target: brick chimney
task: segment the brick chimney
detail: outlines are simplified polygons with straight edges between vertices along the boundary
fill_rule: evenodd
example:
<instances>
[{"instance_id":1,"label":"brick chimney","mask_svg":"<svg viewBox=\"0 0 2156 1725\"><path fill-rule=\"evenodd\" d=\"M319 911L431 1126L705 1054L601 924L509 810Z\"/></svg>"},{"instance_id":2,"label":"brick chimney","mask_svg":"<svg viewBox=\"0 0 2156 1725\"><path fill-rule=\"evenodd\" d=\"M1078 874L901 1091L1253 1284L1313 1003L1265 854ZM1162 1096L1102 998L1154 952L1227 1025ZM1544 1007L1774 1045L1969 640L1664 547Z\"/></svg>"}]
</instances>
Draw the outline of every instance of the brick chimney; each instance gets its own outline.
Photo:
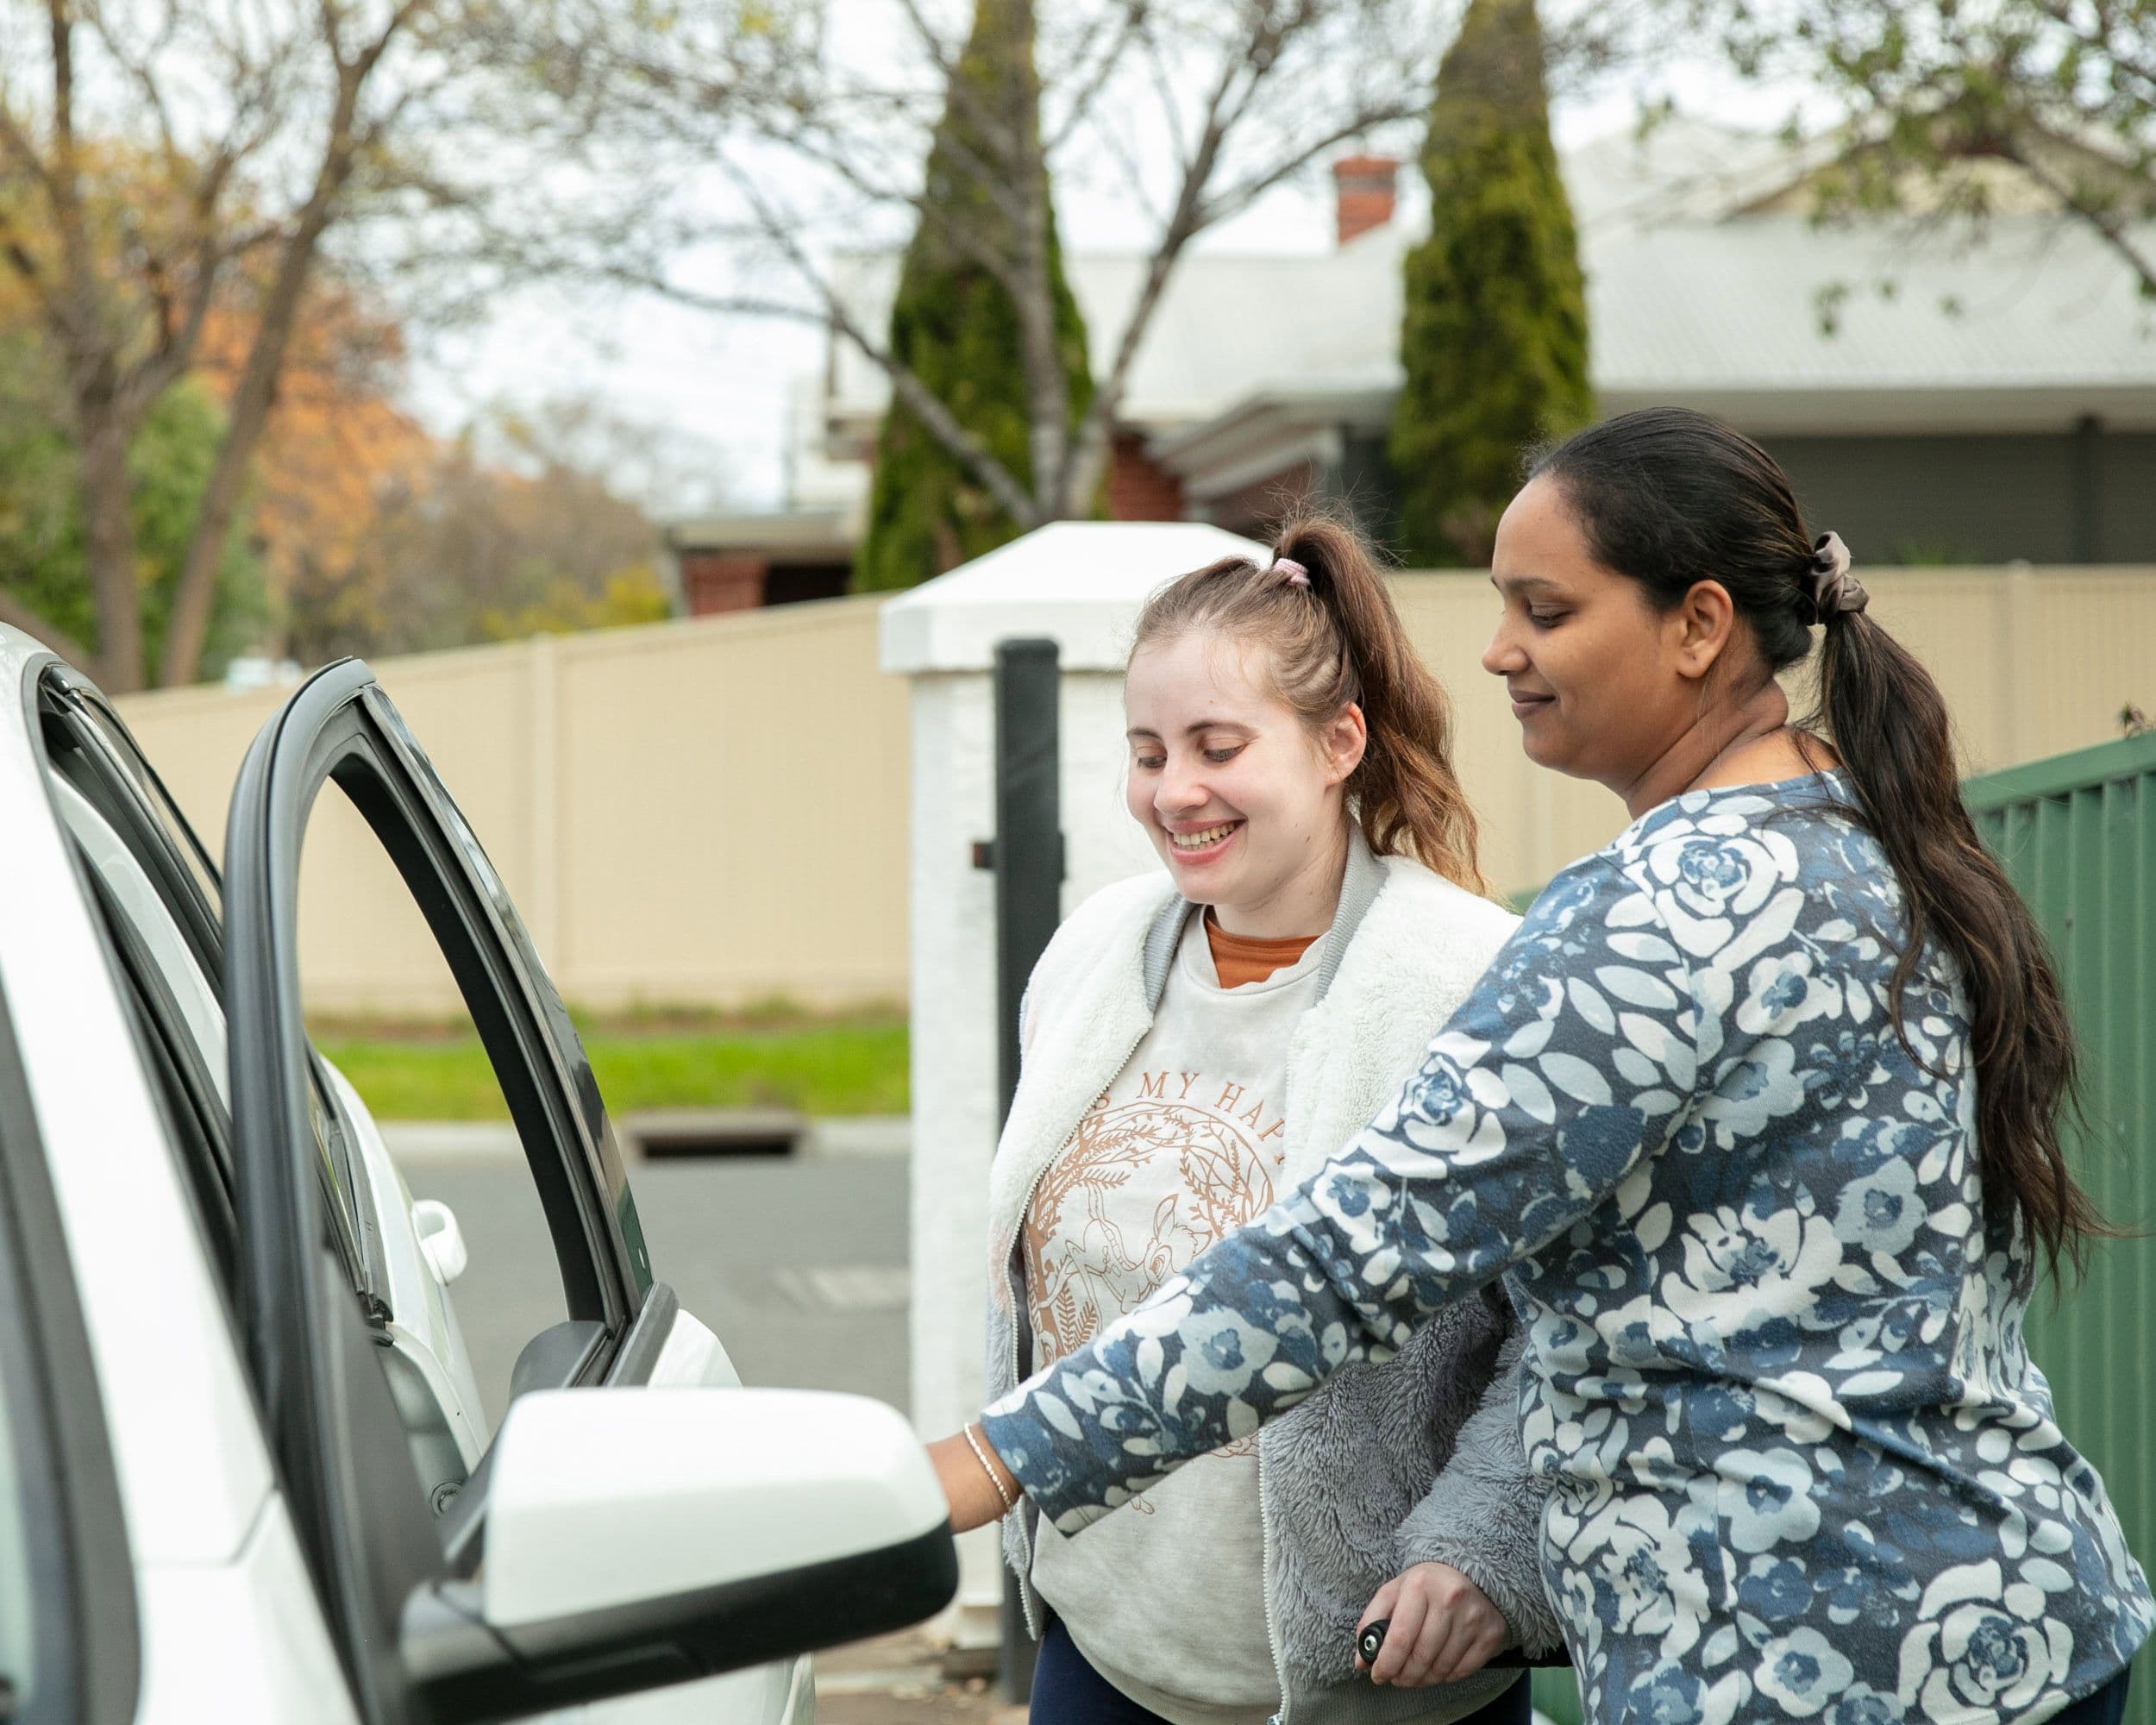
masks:
<instances>
[{"instance_id":1,"label":"brick chimney","mask_svg":"<svg viewBox=\"0 0 2156 1725\"><path fill-rule=\"evenodd\" d=\"M1400 164L1395 158L1357 154L1341 159L1332 165L1337 189L1336 215L1338 243L1343 245L1368 231L1390 222L1395 207L1395 178Z\"/></svg>"}]
</instances>

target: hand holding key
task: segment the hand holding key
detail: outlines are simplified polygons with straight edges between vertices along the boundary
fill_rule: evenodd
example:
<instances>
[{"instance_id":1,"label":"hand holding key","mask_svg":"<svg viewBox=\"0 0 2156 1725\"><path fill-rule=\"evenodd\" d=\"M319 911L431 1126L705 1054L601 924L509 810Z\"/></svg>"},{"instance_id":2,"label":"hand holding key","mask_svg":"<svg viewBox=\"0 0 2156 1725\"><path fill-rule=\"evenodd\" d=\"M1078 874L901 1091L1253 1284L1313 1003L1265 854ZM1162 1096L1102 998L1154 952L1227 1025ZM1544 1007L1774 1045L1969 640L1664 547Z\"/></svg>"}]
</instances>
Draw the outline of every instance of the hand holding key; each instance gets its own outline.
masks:
<instances>
[{"instance_id":1,"label":"hand holding key","mask_svg":"<svg viewBox=\"0 0 2156 1725\"><path fill-rule=\"evenodd\" d=\"M1368 1671L1374 1683L1407 1687L1455 1682L1483 1667L1510 1640L1510 1631L1501 1614L1476 1585L1458 1570L1438 1562L1414 1565L1377 1590L1357 1628L1357 1668Z\"/></svg>"}]
</instances>

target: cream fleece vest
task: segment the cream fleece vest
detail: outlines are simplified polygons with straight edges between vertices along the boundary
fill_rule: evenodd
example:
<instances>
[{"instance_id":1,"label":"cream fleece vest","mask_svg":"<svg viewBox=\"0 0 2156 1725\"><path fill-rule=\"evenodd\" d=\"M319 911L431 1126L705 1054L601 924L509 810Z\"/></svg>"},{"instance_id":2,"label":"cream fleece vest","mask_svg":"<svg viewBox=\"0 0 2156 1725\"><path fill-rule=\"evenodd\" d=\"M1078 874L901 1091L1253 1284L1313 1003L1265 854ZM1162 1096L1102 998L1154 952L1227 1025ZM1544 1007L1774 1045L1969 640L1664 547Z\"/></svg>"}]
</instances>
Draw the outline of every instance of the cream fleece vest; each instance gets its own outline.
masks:
<instances>
[{"instance_id":1,"label":"cream fleece vest","mask_svg":"<svg viewBox=\"0 0 2156 1725\"><path fill-rule=\"evenodd\" d=\"M1490 1700L1514 1674L1489 1672L1438 1690L1378 1690L1352 1674L1352 1624L1376 1587L1409 1562L1435 1558L1458 1566L1490 1596L1529 1649L1555 1645L1557 1628L1543 1593L1535 1542L1543 1491L1527 1475L1510 1398L1516 1346L1500 1358L1510 1326L1489 1303L1471 1301L1429 1327L1393 1361L1351 1369L1260 1437L1268 1634L1283 1697L1282 1717L1296 1725L1443 1725ZM1286 1066L1283 1191L1315 1174L1392 1096L1519 920L1405 858L1375 858L1356 837L1338 913L1319 949L1322 992L1298 1025ZM1023 1015L1024 1068L990 1176L987 1400L1015 1386L1030 1349L1018 1230L1032 1189L1149 1031L1172 954L1192 908L1158 873L1104 888L1069 916L1034 969ZM1023 1579L1031 1567L1031 1512L1006 1521L1006 1554ZM1038 1603L1027 1588L1028 1620L1039 1633Z\"/></svg>"}]
</instances>

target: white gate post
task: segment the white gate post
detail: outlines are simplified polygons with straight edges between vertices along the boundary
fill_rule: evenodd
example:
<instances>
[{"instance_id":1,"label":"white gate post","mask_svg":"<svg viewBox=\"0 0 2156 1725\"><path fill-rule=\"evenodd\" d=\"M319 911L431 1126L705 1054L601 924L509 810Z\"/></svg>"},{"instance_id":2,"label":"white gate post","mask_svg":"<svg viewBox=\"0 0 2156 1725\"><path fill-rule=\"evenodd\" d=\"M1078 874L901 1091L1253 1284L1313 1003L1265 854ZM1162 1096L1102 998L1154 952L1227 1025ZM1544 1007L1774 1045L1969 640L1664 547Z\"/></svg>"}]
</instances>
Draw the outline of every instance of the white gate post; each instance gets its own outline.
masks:
<instances>
[{"instance_id":1,"label":"white gate post","mask_svg":"<svg viewBox=\"0 0 2156 1725\"><path fill-rule=\"evenodd\" d=\"M972 846L993 834L993 665L997 642L1012 637L1052 637L1061 649L1061 804L1066 844L1065 913L1100 886L1160 864L1123 807L1122 672L1137 612L1144 598L1170 578L1229 555L1263 558L1265 548L1205 524L1066 522L1046 526L889 601L881 615L881 667L911 680L910 894L912 1418L924 1439L951 1433L981 1406L987 1176L999 1130L993 876L972 866ZM962 1539L959 1604L940 1626L961 1647L993 1644L1002 1582L993 1529Z\"/></svg>"}]
</instances>

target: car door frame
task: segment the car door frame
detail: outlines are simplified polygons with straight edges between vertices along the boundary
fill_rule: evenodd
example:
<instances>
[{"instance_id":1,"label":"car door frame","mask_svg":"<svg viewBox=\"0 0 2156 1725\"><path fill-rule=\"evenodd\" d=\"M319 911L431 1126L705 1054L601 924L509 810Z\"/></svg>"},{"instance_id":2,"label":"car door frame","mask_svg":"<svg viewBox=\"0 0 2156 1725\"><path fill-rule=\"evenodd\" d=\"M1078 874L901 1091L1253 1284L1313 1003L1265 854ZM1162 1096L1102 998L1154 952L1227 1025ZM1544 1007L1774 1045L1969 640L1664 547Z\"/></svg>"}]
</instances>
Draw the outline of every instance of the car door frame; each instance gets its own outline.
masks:
<instances>
[{"instance_id":1,"label":"car door frame","mask_svg":"<svg viewBox=\"0 0 2156 1725\"><path fill-rule=\"evenodd\" d=\"M134 1716L141 1681L142 1645L130 1545L92 1352L34 1102L5 997L0 995L0 1401L4 1401L33 1579L28 1618L41 1673L30 1693L7 1716L27 1725L121 1725Z\"/></svg>"},{"instance_id":2,"label":"car door frame","mask_svg":"<svg viewBox=\"0 0 2156 1725\"><path fill-rule=\"evenodd\" d=\"M239 1208L242 1326L270 1439L300 1536L364 1714L372 1720L403 1717L404 1683L395 1662L397 1603L429 1576L470 1574L483 1540L486 1460L438 1525L381 1509L373 1493L396 1494L396 1482L369 1479L370 1468L392 1467L381 1433L389 1407L366 1354L365 1315L340 1295L325 1255L321 1193L309 1163L306 1088L310 1060L298 976L299 856L323 787L334 781L355 806L413 896L463 995L511 1110L554 1241L570 1317L547 1387L647 1383L679 1309L670 1289L653 1280L626 1176L580 1041L495 871L415 738L364 662L348 659L314 674L268 721L248 751L234 793L223 873L226 998Z\"/></svg>"},{"instance_id":3,"label":"car door frame","mask_svg":"<svg viewBox=\"0 0 2156 1725\"><path fill-rule=\"evenodd\" d=\"M51 660L38 667L28 680L34 726L56 726L82 761L85 774L79 779L61 766L49 737L40 739L47 773L68 781L141 869L202 974L222 995L224 977L222 878L179 805L121 718L95 685L64 662ZM372 1214L354 1190L339 1196L337 1224L353 1275L370 1297L382 1299L389 1280L384 1246ZM213 1153L201 1167L190 1158L190 1179L214 1178L218 1205L231 1216L235 1176L229 1108L198 1073L187 1082L191 1103L207 1113L206 1139ZM156 966L141 950L85 859L78 869L85 892L108 925L110 941L139 993L157 993ZM348 1130L324 1073L317 1071L316 1088L325 1124L332 1136ZM349 1145L331 1144L323 1151L345 1160L344 1186L356 1187ZM220 1238L221 1262L229 1272L231 1257ZM340 1176L325 1165L321 1177L334 1182ZM175 1057L183 1068L191 1064L184 1051ZM218 1230L230 1236L235 1222ZM161 1013L169 1023L177 1008Z\"/></svg>"}]
</instances>

